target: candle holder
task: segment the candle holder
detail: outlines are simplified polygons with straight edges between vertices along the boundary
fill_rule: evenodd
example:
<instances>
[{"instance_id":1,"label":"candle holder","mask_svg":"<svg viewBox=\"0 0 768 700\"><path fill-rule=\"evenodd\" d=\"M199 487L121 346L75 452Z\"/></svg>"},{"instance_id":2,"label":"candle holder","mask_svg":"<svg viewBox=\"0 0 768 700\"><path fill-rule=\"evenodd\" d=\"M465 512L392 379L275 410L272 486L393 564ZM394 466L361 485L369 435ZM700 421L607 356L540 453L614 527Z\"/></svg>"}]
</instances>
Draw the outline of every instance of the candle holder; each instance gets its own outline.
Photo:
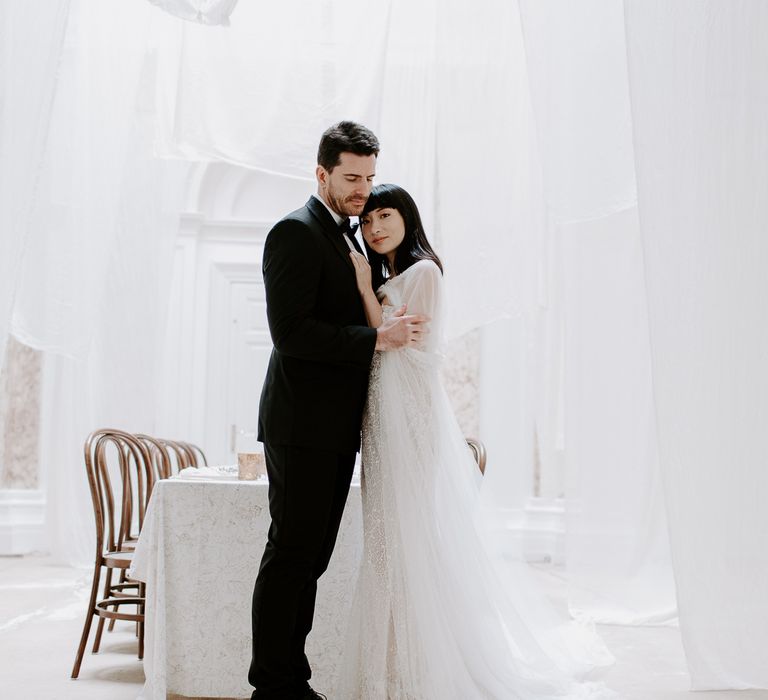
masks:
<instances>
[{"instance_id":1,"label":"candle holder","mask_svg":"<svg viewBox=\"0 0 768 700\"><path fill-rule=\"evenodd\" d=\"M237 452L238 466L238 480L257 480L261 476L266 475L266 464L263 452Z\"/></svg>"}]
</instances>

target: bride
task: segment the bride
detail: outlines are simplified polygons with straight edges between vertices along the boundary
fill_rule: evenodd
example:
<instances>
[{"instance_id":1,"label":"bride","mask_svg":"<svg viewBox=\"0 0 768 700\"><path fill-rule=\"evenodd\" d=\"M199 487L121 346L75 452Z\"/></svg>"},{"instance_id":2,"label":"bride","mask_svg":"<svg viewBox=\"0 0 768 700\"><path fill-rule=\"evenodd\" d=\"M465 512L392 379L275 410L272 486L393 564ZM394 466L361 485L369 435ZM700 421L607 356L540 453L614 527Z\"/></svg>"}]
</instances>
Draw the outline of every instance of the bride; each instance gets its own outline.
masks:
<instances>
[{"instance_id":1,"label":"bride","mask_svg":"<svg viewBox=\"0 0 768 700\"><path fill-rule=\"evenodd\" d=\"M577 681L594 666L611 664L612 658L592 630L556 618L524 564L506 563L488 551L476 477L477 469L439 379L439 344L442 309L442 265L426 238L415 202L402 188L392 185L375 186L360 218L369 261L360 253L350 252L369 325L377 328L385 317L406 305L409 312L431 316L430 331L418 346L374 356L363 426L362 473L364 552L354 597L338 694L341 700L510 700L591 699L616 697L600 683Z\"/></svg>"}]
</instances>

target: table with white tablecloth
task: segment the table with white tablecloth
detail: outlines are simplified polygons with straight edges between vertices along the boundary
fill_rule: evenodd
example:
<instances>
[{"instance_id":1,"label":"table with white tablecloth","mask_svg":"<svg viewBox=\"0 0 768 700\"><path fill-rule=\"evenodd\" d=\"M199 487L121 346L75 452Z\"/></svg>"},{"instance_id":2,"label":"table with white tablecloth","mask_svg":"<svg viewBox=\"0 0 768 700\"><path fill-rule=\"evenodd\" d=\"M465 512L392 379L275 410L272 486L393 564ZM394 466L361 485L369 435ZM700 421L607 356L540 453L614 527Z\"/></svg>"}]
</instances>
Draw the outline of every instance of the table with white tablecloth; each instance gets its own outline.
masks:
<instances>
[{"instance_id":1,"label":"table with white tablecloth","mask_svg":"<svg viewBox=\"0 0 768 700\"><path fill-rule=\"evenodd\" d=\"M195 697L249 698L252 690L246 679L251 657L251 597L269 526L268 487L266 481L209 480L173 478L156 483L135 553L131 576L147 583L144 700L165 700L167 694ZM312 685L330 696L334 690L355 579L362 549L360 486L353 483L331 564L319 583L314 627L308 639L307 652L313 671Z\"/></svg>"}]
</instances>

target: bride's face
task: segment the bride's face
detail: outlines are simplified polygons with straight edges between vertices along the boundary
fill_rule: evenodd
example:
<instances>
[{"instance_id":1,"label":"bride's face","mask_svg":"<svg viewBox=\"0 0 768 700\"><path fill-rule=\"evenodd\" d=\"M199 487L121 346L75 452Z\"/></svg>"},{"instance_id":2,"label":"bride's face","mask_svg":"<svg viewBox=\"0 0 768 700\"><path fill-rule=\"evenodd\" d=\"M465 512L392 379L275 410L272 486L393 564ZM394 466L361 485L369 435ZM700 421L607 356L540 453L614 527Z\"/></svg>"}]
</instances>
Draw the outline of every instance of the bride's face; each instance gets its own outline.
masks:
<instances>
[{"instance_id":1,"label":"bride's face","mask_svg":"<svg viewBox=\"0 0 768 700\"><path fill-rule=\"evenodd\" d=\"M397 209L388 207L373 210L364 214L361 218L362 233L365 240L372 250L381 255L385 255L392 263L396 249L403 241L405 234L405 224L402 216Z\"/></svg>"}]
</instances>

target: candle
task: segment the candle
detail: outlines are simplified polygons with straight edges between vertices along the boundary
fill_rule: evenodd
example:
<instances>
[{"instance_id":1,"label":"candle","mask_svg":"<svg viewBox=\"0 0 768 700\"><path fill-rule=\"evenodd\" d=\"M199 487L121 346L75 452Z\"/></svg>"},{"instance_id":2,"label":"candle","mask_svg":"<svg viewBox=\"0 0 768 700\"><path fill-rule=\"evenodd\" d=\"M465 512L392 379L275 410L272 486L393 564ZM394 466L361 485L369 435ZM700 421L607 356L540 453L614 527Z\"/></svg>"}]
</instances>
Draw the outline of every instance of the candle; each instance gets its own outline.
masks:
<instances>
[{"instance_id":1,"label":"candle","mask_svg":"<svg viewBox=\"0 0 768 700\"><path fill-rule=\"evenodd\" d=\"M264 454L260 452L238 452L237 456L238 460L238 480L256 480L261 476L266 474L266 466Z\"/></svg>"}]
</instances>

